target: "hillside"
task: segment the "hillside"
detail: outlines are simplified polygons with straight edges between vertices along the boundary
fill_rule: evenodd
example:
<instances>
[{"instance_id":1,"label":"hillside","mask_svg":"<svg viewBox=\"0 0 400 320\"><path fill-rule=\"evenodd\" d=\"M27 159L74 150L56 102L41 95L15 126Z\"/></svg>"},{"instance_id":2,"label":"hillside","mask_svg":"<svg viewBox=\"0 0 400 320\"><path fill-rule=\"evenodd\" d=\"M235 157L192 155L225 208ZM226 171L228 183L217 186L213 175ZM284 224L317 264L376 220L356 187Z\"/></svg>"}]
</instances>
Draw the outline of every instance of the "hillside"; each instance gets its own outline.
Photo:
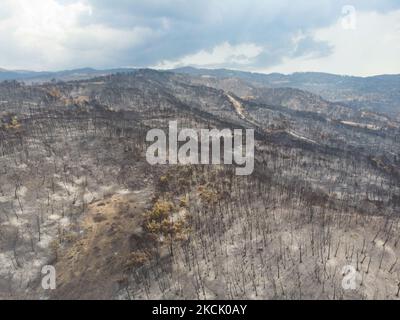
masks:
<instances>
[{"instance_id":1,"label":"hillside","mask_svg":"<svg viewBox=\"0 0 400 320\"><path fill-rule=\"evenodd\" d=\"M235 74L224 76L163 72L148 69L72 81L26 84L10 81L0 83L0 166L2 171L0 189L0 298L100 299L398 299L400 179L400 121L385 114L331 101L313 93L288 87L276 88ZM150 165L146 160L146 134L151 128L167 129L170 120L177 120L180 128L255 129L255 170L250 176L236 176L233 165ZM58 288L50 293L40 287L40 268L46 264L56 265ZM343 289L343 266L354 265L361 277L357 291Z\"/></svg>"},{"instance_id":2,"label":"hillside","mask_svg":"<svg viewBox=\"0 0 400 320\"><path fill-rule=\"evenodd\" d=\"M175 72L197 76L202 76L213 77L219 79L224 79L235 78L245 81L250 84L265 86L271 88L280 88L284 87L300 89L311 92L333 102L337 102L344 103L352 107L368 109L378 112L387 112L391 114L398 115L400 111L400 75L383 75L367 77L344 76L325 73L308 72L300 73L295 73L287 75L275 73L269 74L254 73L221 69L215 70L188 68L181 68L174 70Z\"/></svg>"}]
</instances>

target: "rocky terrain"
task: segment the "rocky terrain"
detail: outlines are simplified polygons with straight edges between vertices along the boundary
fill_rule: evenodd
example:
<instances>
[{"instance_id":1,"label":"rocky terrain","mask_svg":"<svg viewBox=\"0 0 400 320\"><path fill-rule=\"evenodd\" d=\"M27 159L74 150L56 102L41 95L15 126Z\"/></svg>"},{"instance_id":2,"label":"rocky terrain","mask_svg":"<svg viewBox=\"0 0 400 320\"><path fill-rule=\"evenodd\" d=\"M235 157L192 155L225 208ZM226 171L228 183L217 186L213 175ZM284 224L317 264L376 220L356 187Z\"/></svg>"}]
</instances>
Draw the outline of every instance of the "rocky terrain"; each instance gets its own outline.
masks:
<instances>
[{"instance_id":1,"label":"rocky terrain","mask_svg":"<svg viewBox=\"0 0 400 320\"><path fill-rule=\"evenodd\" d=\"M45 299L398 299L400 287L400 219L400 125L397 82L379 76L373 80L378 84L369 96L366 88L356 90L349 84L326 90L329 81L319 79L321 90L315 90L305 81L297 80L299 85L273 84L236 73L225 75L183 71L163 72L146 69L76 80L27 84L9 80L0 84L0 298ZM251 176L236 176L233 165L149 165L146 160L146 133L152 128L166 129L170 120L177 120L180 128L250 128L256 130L255 169ZM54 264L57 272L57 290L44 290L41 286L41 267ZM358 274L356 288L348 291L342 284L346 266L352 266ZM358 94L347 100L349 88Z\"/></svg>"}]
</instances>

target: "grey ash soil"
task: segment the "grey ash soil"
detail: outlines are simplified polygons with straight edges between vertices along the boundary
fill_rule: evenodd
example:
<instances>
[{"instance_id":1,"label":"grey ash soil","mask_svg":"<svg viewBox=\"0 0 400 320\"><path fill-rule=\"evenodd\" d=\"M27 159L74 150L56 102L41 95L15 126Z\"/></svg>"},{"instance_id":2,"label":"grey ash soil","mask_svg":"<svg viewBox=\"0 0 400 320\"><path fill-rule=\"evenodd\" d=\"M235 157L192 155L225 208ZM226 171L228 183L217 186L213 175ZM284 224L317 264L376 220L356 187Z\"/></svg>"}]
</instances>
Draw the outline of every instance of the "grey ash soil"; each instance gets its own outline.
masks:
<instances>
[{"instance_id":1,"label":"grey ash soil","mask_svg":"<svg viewBox=\"0 0 400 320\"><path fill-rule=\"evenodd\" d=\"M11 82L0 82L0 297L6 299L236 299L397 299L400 280L399 252L400 164L400 127L397 118L328 101L302 90L276 90L249 82L215 79L148 70L140 70L131 74L122 74L77 81L27 85ZM177 120L180 128L253 128L256 134L255 169L251 176L237 177L233 166L150 166L145 159L147 131L151 128L167 129L169 120ZM57 289L51 292L42 289L40 283L42 265L53 264L57 271ZM361 274L357 290L344 290L342 269L349 264Z\"/></svg>"}]
</instances>

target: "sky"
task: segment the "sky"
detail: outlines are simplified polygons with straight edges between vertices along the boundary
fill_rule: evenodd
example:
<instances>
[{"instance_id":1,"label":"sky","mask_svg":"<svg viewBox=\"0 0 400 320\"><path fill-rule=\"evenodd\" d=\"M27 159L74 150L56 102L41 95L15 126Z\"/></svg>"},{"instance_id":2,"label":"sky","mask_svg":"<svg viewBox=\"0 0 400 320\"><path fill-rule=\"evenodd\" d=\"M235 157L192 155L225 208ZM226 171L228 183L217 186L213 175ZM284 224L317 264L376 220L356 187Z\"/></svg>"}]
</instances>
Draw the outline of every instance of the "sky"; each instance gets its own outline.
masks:
<instances>
[{"instance_id":1,"label":"sky","mask_svg":"<svg viewBox=\"0 0 400 320\"><path fill-rule=\"evenodd\" d=\"M0 0L0 68L18 70L52 71L88 67L103 69L122 67L147 67L165 69L187 66L210 68L226 68L265 73L278 72L285 73L313 71L362 76L400 73L400 0L281 0L277 1L261 0Z\"/></svg>"}]
</instances>

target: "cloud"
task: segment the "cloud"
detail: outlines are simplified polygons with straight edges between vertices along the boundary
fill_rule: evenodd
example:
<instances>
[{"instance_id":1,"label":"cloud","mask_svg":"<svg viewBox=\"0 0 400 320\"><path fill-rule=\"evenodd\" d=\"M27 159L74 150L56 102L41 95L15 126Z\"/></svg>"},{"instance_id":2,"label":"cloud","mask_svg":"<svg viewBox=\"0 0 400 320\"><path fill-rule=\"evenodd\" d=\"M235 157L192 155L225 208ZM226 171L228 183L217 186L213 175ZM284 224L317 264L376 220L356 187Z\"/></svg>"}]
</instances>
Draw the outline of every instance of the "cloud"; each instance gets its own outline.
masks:
<instances>
[{"instance_id":1,"label":"cloud","mask_svg":"<svg viewBox=\"0 0 400 320\"><path fill-rule=\"evenodd\" d=\"M400 10L386 13L366 12L361 12L356 15L356 22L355 29L344 29L341 18L334 24L328 27L314 30L312 36L315 41L321 41L329 44L332 48L331 54L318 57L311 54L301 55L295 58L286 56L281 63L271 68L264 69L263 72L272 72L277 71L289 73L295 71L320 71L341 74L353 74L365 76L381 74L385 73L390 74L400 72Z\"/></svg>"},{"instance_id":2,"label":"cloud","mask_svg":"<svg viewBox=\"0 0 400 320\"><path fill-rule=\"evenodd\" d=\"M205 67L214 68L231 66L232 67L241 67L250 65L254 60L263 50L261 46L249 43L238 44L233 46L227 42L221 44L216 46L210 51L202 50L194 54L188 55L178 60L174 61L163 60L162 62L155 66L155 68L162 69L170 69L184 66Z\"/></svg>"},{"instance_id":3,"label":"cloud","mask_svg":"<svg viewBox=\"0 0 400 320\"><path fill-rule=\"evenodd\" d=\"M110 26L99 24L81 25L81 19L89 19L93 12L93 8L86 3L77 1L62 4L54 0L3 0L2 7L2 12L9 12L7 16L0 20L0 50L1 62L5 67L15 69L26 68L38 70L43 69L56 69L115 64L119 53L125 50L134 48L153 36L151 28L135 27L127 29L114 28Z\"/></svg>"},{"instance_id":4,"label":"cloud","mask_svg":"<svg viewBox=\"0 0 400 320\"><path fill-rule=\"evenodd\" d=\"M400 8L398 0L352 0L360 16L359 28L371 31L355 31L361 33L354 39L348 39L347 33L343 33L338 22L342 14L342 6L347 4L347 0L284 0L278 1L264 0L112 0L3 0L0 9L0 68L48 70L83 67L110 68L115 67L180 66L185 64L198 66L235 68L255 71L272 70L289 72L308 68L324 71L352 73L376 72L379 56L388 60L389 51L397 52L397 44L389 42L378 42L386 50L374 48L369 55L375 67L361 68L358 58L361 54L357 48L350 49L353 43L366 49L369 32L376 36L378 29L392 39L398 40L393 30L397 17L384 21ZM400 72L397 64L391 56L381 72L389 69ZM364 24L364 17L378 17L373 30Z\"/></svg>"}]
</instances>

